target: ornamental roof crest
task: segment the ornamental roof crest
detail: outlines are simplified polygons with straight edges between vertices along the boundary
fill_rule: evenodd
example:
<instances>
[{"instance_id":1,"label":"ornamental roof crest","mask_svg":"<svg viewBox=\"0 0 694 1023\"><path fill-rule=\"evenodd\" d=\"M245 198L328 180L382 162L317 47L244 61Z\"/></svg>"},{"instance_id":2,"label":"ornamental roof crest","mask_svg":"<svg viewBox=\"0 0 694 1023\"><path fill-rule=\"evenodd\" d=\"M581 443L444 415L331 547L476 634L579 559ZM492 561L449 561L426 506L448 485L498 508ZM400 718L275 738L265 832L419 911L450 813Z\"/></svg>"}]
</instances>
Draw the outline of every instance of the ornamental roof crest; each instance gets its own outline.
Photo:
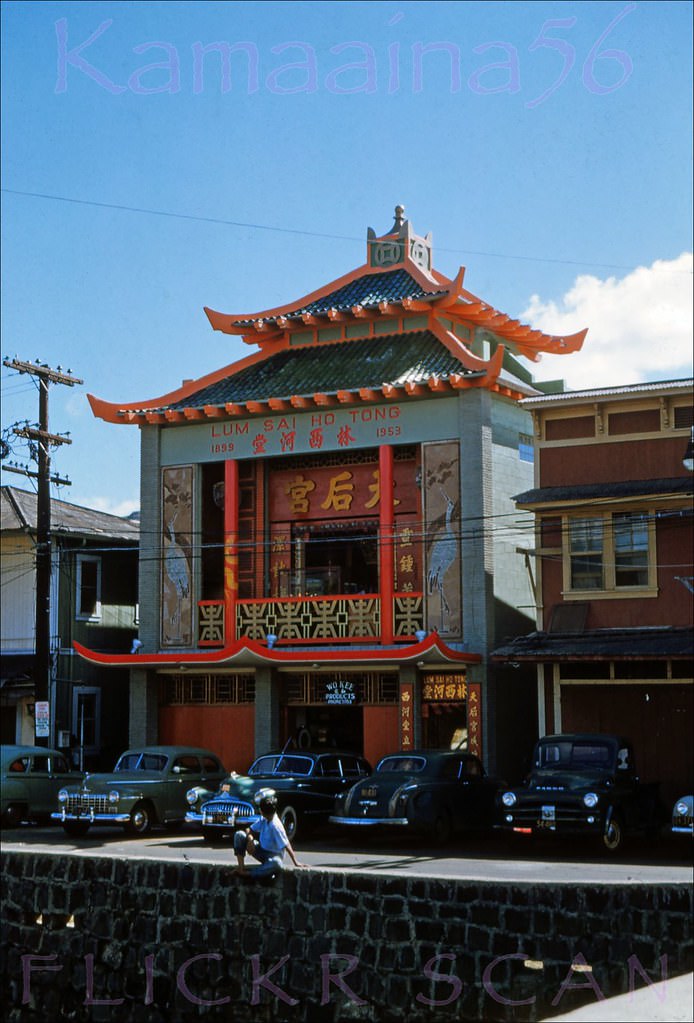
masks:
<instances>
[{"instance_id":1,"label":"ornamental roof crest","mask_svg":"<svg viewBox=\"0 0 694 1023\"><path fill-rule=\"evenodd\" d=\"M367 265L376 268L388 268L410 261L429 275L432 269L432 237L431 232L424 237L416 235L405 215L405 207L398 204L395 208L393 227L384 235L378 236L370 226L367 231Z\"/></svg>"}]
</instances>

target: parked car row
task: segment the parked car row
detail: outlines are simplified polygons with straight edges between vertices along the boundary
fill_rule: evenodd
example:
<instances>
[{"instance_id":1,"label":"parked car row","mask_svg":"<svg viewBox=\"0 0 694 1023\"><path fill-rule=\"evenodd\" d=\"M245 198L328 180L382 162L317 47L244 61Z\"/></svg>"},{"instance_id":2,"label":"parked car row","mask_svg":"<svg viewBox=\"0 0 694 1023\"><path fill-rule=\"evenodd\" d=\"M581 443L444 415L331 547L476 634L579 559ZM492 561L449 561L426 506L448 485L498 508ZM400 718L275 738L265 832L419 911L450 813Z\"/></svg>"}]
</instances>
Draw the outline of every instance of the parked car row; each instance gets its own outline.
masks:
<instances>
[{"instance_id":1,"label":"parked car row","mask_svg":"<svg viewBox=\"0 0 694 1023\"><path fill-rule=\"evenodd\" d=\"M285 751L260 756L250 767L247 776L232 775L227 778L221 792L212 793L202 788L191 789L187 794L188 808L186 820L201 827L204 839L211 841L230 833L239 821L243 827L260 819L255 800L257 792L272 787L278 799L278 811L290 841L295 839L300 828L304 832L327 821L333 809L336 797L360 779L370 775L371 766L365 759L352 753L332 751L318 753Z\"/></svg>"},{"instance_id":2,"label":"parked car row","mask_svg":"<svg viewBox=\"0 0 694 1023\"><path fill-rule=\"evenodd\" d=\"M630 743L622 737L602 734L546 735L536 743L530 773L522 784L511 787L487 775L478 757L459 751L405 750L382 757L374 771L365 759L351 752L286 750L258 757L246 775L228 774L218 757L207 749L153 745L123 752L112 772L82 775L71 770L62 752L41 747L2 746L2 823L11 827L24 821L57 820L70 837L84 837L92 826L117 824L137 836L156 826L178 828L186 822L199 828L204 841L222 840L259 819L257 795L271 787L277 796L279 813L291 841L320 825L331 823L343 832L361 835L374 831L425 836L442 845L454 834L493 828L519 835L547 834L593 836L609 852L616 852L630 833L656 833L664 823L656 785L639 782ZM692 795L677 800L672 815L672 833L692 835Z\"/></svg>"}]
</instances>

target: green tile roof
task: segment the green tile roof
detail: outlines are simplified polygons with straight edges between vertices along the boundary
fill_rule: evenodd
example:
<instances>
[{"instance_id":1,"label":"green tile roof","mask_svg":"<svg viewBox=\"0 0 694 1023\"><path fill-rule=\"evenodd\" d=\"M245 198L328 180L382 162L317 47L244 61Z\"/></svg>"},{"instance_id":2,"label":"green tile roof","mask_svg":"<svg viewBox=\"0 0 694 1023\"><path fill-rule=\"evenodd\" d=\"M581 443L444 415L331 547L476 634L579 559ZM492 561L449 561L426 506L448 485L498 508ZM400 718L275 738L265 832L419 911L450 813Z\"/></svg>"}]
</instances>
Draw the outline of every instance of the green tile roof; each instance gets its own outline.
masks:
<instances>
[{"instance_id":1,"label":"green tile roof","mask_svg":"<svg viewBox=\"0 0 694 1023\"><path fill-rule=\"evenodd\" d=\"M325 314L333 308L339 311L346 311L357 305L365 307L373 307L384 301L398 302L405 298L419 299L428 296L445 294L445 290L433 288L427 292L404 268L375 274L367 274L322 297L307 304L282 314L287 317L298 317L305 313L317 315ZM235 324L253 323L253 319L235 320Z\"/></svg>"},{"instance_id":2,"label":"green tile roof","mask_svg":"<svg viewBox=\"0 0 694 1023\"><path fill-rule=\"evenodd\" d=\"M367 388L381 388L383 384L401 385L407 382L424 382L434 375L445 379L453 373L471 375L432 333L426 330L403 334L391 335L284 350L209 386L167 407L173 410L263 400Z\"/></svg>"}]
</instances>

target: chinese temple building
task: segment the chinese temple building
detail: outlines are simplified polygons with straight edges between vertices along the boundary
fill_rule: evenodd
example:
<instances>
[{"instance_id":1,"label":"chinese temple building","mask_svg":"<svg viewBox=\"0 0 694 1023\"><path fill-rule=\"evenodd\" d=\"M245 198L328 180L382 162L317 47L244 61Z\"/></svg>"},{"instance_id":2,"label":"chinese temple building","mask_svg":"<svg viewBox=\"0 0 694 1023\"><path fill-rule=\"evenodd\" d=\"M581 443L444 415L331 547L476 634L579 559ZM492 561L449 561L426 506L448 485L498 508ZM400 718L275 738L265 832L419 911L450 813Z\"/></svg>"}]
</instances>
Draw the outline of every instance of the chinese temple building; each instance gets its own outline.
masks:
<instances>
[{"instance_id":1,"label":"chinese temple building","mask_svg":"<svg viewBox=\"0 0 694 1023\"><path fill-rule=\"evenodd\" d=\"M532 419L519 402L560 385L537 385L519 359L579 351L586 333L556 338L522 324L465 289L463 267L452 280L433 268L431 236L418 237L398 206L392 228L380 237L368 230L366 263L294 302L260 312L234 314L205 310L214 330L241 337L254 349L249 356L156 399L120 404L89 397L96 417L141 431L140 649L136 654L103 655L79 646L77 651L93 664L130 666L130 740L204 745L215 750L229 767L242 772L256 755L294 739L297 744L355 749L373 761L396 748L455 746L480 754L488 766L504 768L503 752L527 729L537 731L533 679L530 709L522 685L501 685L487 656L501 640L534 627L534 597L520 548L533 545L532 515L517 512L512 497L533 486Z\"/></svg>"}]
</instances>

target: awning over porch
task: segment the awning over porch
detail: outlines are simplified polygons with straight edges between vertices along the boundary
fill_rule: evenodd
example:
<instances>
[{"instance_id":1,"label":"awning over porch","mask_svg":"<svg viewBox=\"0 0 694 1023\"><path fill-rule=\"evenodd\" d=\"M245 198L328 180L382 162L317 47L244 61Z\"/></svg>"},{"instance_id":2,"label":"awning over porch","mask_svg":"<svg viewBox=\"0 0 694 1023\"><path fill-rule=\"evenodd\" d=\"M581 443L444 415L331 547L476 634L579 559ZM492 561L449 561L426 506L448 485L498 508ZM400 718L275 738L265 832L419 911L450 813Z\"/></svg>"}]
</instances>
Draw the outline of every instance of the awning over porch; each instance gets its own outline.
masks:
<instances>
[{"instance_id":1,"label":"awning over porch","mask_svg":"<svg viewBox=\"0 0 694 1023\"><path fill-rule=\"evenodd\" d=\"M694 657L694 630L690 627L643 627L630 629L600 629L578 633L557 633L535 632L515 638L492 652L491 659L497 662L548 662L574 660L596 661L600 660L685 659Z\"/></svg>"}]
</instances>

